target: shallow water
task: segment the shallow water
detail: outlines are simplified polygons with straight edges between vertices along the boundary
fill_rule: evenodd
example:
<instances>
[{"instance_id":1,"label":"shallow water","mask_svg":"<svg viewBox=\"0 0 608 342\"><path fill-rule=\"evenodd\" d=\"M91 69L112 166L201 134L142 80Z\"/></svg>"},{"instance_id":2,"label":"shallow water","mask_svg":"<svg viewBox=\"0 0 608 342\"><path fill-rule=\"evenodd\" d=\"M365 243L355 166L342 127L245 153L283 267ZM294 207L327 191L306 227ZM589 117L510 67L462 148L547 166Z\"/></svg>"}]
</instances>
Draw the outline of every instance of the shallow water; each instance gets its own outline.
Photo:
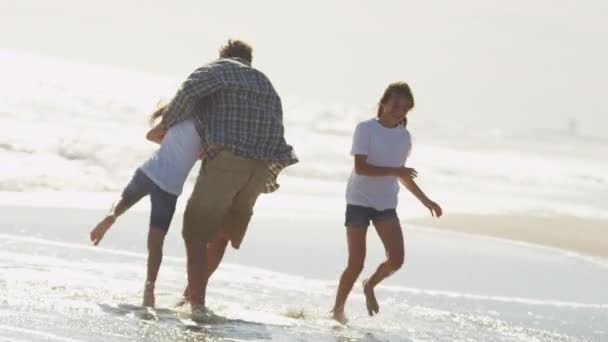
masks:
<instances>
[{"instance_id":1,"label":"shallow water","mask_svg":"<svg viewBox=\"0 0 608 342\"><path fill-rule=\"evenodd\" d=\"M598 341L608 339L608 297L602 284L608 283L608 269L602 263L594 263L556 251L490 239L412 228L409 233L406 267L377 290L382 312L375 318L367 317L359 284L353 292L346 307L350 322L346 328L328 319L338 273L342 265L343 253L329 245L316 244L315 240L296 233L297 246L308 246L310 258L304 259L271 246L280 244L285 236L272 233L279 228L261 212L242 251L228 254L225 263L211 281L208 294L210 308L227 321L195 325L187 323L188 311L174 306L185 283L185 267L178 232L174 230L167 238L168 246L157 286L157 311L149 313L139 307L145 267L142 232L129 224L145 224L146 215L134 212L106 236L101 249L85 245L87 227L102 212L92 210L12 208L2 210L0 245L0 335L10 340L57 341L85 340L90 341L347 341ZM369 253L367 273L381 260L381 251L373 247ZM316 255L330 255L325 264L319 263ZM311 226L323 223L299 217ZM302 267L313 263L319 265L316 270ZM338 241L343 237L338 233L328 242ZM290 260L291 272L281 260Z\"/></svg>"}]
</instances>

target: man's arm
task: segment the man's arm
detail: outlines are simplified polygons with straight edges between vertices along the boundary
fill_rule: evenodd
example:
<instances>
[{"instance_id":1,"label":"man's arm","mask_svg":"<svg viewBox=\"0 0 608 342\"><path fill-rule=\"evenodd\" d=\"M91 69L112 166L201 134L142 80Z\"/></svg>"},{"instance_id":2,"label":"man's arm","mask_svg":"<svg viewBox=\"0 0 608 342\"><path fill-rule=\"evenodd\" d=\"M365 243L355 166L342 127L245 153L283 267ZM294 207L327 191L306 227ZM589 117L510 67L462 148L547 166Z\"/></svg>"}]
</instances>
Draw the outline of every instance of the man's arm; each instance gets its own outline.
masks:
<instances>
[{"instance_id":1,"label":"man's arm","mask_svg":"<svg viewBox=\"0 0 608 342\"><path fill-rule=\"evenodd\" d=\"M198 69L189 76L187 80L183 83L172 100L167 106L162 116L161 126L165 131L177 123L193 115L195 106L197 101L221 89L222 83L212 67L205 66Z\"/></svg>"}]
</instances>

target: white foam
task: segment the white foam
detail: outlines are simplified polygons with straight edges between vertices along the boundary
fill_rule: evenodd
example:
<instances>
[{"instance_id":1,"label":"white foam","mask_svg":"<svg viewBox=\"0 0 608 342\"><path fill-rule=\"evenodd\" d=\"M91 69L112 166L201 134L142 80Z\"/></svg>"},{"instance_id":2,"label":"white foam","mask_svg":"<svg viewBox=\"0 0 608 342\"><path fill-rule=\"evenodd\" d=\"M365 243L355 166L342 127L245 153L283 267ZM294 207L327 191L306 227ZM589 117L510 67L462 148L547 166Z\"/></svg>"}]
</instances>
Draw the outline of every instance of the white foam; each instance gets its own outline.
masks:
<instances>
[{"instance_id":1,"label":"white foam","mask_svg":"<svg viewBox=\"0 0 608 342\"><path fill-rule=\"evenodd\" d=\"M52 333L39 331L32 329L21 328L10 326L4 325L0 325L0 331L5 330L3 331L16 332L22 335L28 335L32 337L32 341L38 340L41 338L54 341L69 342L82 342L78 340L60 336ZM19 340L10 340L13 341L21 341Z\"/></svg>"}]
</instances>

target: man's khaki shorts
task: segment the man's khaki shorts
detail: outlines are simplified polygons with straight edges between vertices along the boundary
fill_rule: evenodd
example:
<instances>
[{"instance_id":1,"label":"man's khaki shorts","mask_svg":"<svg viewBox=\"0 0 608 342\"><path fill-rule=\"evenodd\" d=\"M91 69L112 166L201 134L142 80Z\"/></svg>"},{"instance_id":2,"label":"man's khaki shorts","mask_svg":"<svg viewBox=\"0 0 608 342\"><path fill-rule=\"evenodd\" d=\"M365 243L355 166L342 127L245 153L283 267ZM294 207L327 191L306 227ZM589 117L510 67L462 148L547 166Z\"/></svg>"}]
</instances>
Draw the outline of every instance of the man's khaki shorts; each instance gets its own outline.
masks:
<instances>
[{"instance_id":1,"label":"man's khaki shorts","mask_svg":"<svg viewBox=\"0 0 608 342\"><path fill-rule=\"evenodd\" d=\"M212 160L204 160L191 196L188 201L184 215L182 236L188 241L197 241L210 242L222 234L229 238L233 247L238 250L243 239L253 212L253 208L257 199L262 192L268 176L268 162L250 159L238 156L229 151L223 150Z\"/></svg>"}]
</instances>

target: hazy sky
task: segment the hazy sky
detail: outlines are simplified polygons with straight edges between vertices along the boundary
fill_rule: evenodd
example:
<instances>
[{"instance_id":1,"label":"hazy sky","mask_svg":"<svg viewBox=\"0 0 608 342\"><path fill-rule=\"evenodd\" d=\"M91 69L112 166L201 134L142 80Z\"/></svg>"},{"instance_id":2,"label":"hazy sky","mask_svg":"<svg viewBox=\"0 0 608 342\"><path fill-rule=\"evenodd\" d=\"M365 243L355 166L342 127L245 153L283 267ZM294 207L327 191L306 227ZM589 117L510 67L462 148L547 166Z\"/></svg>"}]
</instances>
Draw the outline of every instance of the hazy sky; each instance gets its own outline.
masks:
<instances>
[{"instance_id":1,"label":"hazy sky","mask_svg":"<svg viewBox=\"0 0 608 342\"><path fill-rule=\"evenodd\" d=\"M605 98L608 76L608 1L602 0L428 1L200 1L142 1L22 0L16 1L0 0L0 48L22 50L96 64L105 64L182 78L202 63L214 58L221 43L229 37L243 38L255 47L254 65L269 75L281 93L310 99L370 106L376 102L385 86L393 80L406 80L413 86L420 112L447 119L509 122L527 120L536 125L560 123L570 117L577 117L590 129L597 129L597 121L606 127L608 110Z\"/></svg>"}]
</instances>

